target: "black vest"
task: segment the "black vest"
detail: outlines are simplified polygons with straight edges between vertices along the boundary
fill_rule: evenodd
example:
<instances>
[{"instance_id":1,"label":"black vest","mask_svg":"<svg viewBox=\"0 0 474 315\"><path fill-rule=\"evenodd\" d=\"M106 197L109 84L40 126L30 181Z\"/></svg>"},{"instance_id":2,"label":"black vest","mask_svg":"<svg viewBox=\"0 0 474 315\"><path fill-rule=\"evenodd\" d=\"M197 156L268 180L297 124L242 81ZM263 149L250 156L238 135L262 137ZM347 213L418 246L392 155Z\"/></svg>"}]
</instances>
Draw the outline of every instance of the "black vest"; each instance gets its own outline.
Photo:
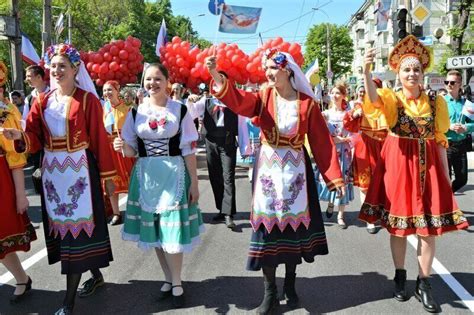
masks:
<instances>
[{"instance_id":1,"label":"black vest","mask_svg":"<svg viewBox=\"0 0 474 315\"><path fill-rule=\"evenodd\" d=\"M224 127L217 127L216 123L211 115L208 110L211 98L206 99L206 104L204 112L203 124L203 128L202 133L205 135L210 135L216 137L226 137L226 135L234 136L238 135L238 116L229 109L227 108L224 109Z\"/></svg>"},{"instance_id":2,"label":"black vest","mask_svg":"<svg viewBox=\"0 0 474 315\"><path fill-rule=\"evenodd\" d=\"M178 133L169 139L168 148L169 156L177 156L181 155L181 149L179 148L180 144L181 126L182 121L187 112L187 108L185 105L181 105L181 109ZM147 152L143 141L139 136L137 139L138 153L139 157L147 157ZM136 108L132 108L132 113L134 122L137 112Z\"/></svg>"}]
</instances>

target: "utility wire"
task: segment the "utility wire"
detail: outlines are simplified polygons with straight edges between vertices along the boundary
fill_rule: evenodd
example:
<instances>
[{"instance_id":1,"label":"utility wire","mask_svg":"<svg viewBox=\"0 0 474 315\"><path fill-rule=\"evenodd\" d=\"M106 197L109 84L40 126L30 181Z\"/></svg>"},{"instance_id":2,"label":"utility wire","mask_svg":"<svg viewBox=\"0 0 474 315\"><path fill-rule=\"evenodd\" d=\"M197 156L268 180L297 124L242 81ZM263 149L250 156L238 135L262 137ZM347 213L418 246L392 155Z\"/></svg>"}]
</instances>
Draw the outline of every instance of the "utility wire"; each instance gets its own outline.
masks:
<instances>
[{"instance_id":1,"label":"utility wire","mask_svg":"<svg viewBox=\"0 0 474 315\"><path fill-rule=\"evenodd\" d=\"M299 17L295 32L294 36L293 41L297 38L296 37L299 27L301 19L301 14L303 13L305 2L305 0L303 0L303 1L300 12L300 19Z\"/></svg>"}]
</instances>

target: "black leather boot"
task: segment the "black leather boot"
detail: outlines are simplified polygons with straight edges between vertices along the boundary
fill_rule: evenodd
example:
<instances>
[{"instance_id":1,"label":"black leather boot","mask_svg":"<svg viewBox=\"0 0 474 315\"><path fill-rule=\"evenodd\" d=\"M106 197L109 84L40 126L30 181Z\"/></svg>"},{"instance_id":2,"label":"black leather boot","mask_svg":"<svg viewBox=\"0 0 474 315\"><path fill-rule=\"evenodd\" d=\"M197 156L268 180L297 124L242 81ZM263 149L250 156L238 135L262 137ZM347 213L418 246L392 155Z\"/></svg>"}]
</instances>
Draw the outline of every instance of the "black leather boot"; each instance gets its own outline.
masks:
<instances>
[{"instance_id":1,"label":"black leather boot","mask_svg":"<svg viewBox=\"0 0 474 315\"><path fill-rule=\"evenodd\" d=\"M406 282L406 270L402 269L396 269L394 280L395 284L394 298L398 301L403 302L408 300L409 298L406 292L405 286Z\"/></svg>"},{"instance_id":2,"label":"black leather boot","mask_svg":"<svg viewBox=\"0 0 474 315\"><path fill-rule=\"evenodd\" d=\"M294 273L286 273L285 276L284 284L283 289L282 299L285 299L287 304L289 308L293 309L297 307L298 305L299 299L296 292L295 287L295 283L296 273L292 272Z\"/></svg>"},{"instance_id":3,"label":"black leather boot","mask_svg":"<svg viewBox=\"0 0 474 315\"><path fill-rule=\"evenodd\" d=\"M257 309L257 314L262 315L272 314L279 305L278 295L275 277L276 268L271 268L265 267L263 268L264 278L264 288L265 288L263 301Z\"/></svg>"},{"instance_id":4,"label":"black leather boot","mask_svg":"<svg viewBox=\"0 0 474 315\"><path fill-rule=\"evenodd\" d=\"M423 304L423 308L428 312L432 313L436 313L439 312L439 305L434 299L432 295L431 288L428 278L417 278L415 293L414 294L417 299Z\"/></svg>"}]
</instances>

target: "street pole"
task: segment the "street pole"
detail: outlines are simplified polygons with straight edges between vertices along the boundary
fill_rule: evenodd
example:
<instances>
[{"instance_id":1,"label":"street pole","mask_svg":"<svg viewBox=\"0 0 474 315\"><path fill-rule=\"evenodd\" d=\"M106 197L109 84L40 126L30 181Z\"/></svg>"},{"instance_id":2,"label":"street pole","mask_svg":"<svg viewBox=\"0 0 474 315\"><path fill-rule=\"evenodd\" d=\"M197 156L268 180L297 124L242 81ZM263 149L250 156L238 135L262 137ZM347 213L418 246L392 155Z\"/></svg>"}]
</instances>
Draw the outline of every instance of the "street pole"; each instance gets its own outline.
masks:
<instances>
[{"instance_id":1,"label":"street pole","mask_svg":"<svg viewBox=\"0 0 474 315\"><path fill-rule=\"evenodd\" d=\"M43 56L46 50L51 44L51 34L52 22L51 0L43 0L43 17L42 38L42 54Z\"/></svg>"},{"instance_id":2,"label":"street pole","mask_svg":"<svg viewBox=\"0 0 474 315\"><path fill-rule=\"evenodd\" d=\"M331 63L331 59L330 57L331 53L330 44L330 35L329 24L326 25L327 30L326 39L327 39L326 43L327 49L327 73L330 74L332 73ZM328 76L328 86L331 87L332 87L332 75Z\"/></svg>"},{"instance_id":3,"label":"street pole","mask_svg":"<svg viewBox=\"0 0 474 315\"><path fill-rule=\"evenodd\" d=\"M71 10L69 6L68 7L68 40L69 44L72 44L72 19Z\"/></svg>"},{"instance_id":4,"label":"street pole","mask_svg":"<svg viewBox=\"0 0 474 315\"><path fill-rule=\"evenodd\" d=\"M12 71L13 89L23 91L23 70L22 59L21 44L22 46L21 38L19 18L19 0L12 0L12 15L15 21L15 36L10 39L10 50L12 58Z\"/></svg>"},{"instance_id":5,"label":"street pole","mask_svg":"<svg viewBox=\"0 0 474 315\"><path fill-rule=\"evenodd\" d=\"M405 8L406 8L408 12L407 17L407 33L410 34L411 34L413 29L412 25L412 21L410 13L412 8L411 5L411 0L404 0L405 4Z\"/></svg>"}]
</instances>

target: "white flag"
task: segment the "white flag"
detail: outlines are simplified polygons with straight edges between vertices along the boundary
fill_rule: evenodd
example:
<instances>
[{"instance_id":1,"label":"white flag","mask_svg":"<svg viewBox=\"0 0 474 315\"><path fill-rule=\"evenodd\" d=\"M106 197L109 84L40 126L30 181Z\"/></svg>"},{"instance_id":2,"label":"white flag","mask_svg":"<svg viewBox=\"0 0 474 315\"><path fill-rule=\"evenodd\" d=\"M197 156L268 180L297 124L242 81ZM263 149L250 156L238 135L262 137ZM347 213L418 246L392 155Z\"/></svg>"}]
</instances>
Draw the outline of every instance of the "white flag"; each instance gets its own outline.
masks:
<instances>
[{"instance_id":1,"label":"white flag","mask_svg":"<svg viewBox=\"0 0 474 315\"><path fill-rule=\"evenodd\" d=\"M162 22L159 33L158 33L156 45L156 49L155 51L157 56L159 57L160 55L160 48L166 44L167 40L167 32L165 20L163 18Z\"/></svg>"}]
</instances>

